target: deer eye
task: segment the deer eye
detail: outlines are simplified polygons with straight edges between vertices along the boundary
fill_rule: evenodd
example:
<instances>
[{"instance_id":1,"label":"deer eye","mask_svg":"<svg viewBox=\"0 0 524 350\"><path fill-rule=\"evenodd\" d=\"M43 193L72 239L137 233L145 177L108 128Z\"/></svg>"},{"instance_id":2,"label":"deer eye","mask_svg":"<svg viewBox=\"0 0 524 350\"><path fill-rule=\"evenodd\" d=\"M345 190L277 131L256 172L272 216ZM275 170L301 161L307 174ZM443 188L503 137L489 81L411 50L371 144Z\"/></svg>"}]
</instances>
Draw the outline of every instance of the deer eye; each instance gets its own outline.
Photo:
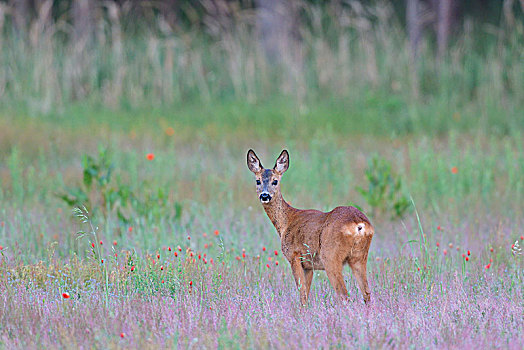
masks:
<instances>
[{"instance_id":1,"label":"deer eye","mask_svg":"<svg viewBox=\"0 0 524 350\"><path fill-rule=\"evenodd\" d=\"M278 184L278 180L274 180L272 183L273 186L276 186Z\"/></svg>"},{"instance_id":2,"label":"deer eye","mask_svg":"<svg viewBox=\"0 0 524 350\"><path fill-rule=\"evenodd\" d=\"M261 181L257 179L256 182L257 185L260 185L261 183Z\"/></svg>"}]
</instances>

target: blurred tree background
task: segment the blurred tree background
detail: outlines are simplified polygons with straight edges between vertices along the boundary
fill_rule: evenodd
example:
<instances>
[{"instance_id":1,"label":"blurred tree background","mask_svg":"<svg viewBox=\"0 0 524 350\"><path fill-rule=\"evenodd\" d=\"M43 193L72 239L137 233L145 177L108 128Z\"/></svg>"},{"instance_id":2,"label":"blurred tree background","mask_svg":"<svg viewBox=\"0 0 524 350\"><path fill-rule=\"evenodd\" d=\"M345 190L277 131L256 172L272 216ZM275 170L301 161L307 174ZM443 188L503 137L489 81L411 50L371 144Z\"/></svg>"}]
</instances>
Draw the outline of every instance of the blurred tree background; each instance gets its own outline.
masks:
<instances>
[{"instance_id":1,"label":"blurred tree background","mask_svg":"<svg viewBox=\"0 0 524 350\"><path fill-rule=\"evenodd\" d=\"M0 3L0 101L3 106L29 115L63 113L69 107L81 103L113 109L144 109L233 101L250 104L281 101L294 104L298 115L306 115L314 105L336 100L342 111L330 111L330 116L376 103L379 110L374 114L395 118L394 130L401 133L415 130L420 115L429 120L432 114L454 116L454 122L468 124L467 114L484 121L484 125L497 124L498 131L505 133L523 123L518 114L524 103L523 0L432 0L378 1L247 0L135 1L60 0L7 0ZM424 126L428 130L447 130L446 121Z\"/></svg>"}]
</instances>

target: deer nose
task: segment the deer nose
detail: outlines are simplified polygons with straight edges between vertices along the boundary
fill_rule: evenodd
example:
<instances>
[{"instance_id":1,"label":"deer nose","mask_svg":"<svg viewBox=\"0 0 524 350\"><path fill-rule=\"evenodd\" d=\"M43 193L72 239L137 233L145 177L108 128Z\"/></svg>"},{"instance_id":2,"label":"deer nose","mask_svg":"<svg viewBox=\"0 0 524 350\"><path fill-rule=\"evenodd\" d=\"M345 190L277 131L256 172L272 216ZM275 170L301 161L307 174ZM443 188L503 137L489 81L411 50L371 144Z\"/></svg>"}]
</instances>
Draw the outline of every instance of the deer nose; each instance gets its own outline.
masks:
<instances>
[{"instance_id":1,"label":"deer nose","mask_svg":"<svg viewBox=\"0 0 524 350\"><path fill-rule=\"evenodd\" d=\"M260 196L260 201L263 203L267 203L271 200L271 196L267 193L262 193Z\"/></svg>"}]
</instances>

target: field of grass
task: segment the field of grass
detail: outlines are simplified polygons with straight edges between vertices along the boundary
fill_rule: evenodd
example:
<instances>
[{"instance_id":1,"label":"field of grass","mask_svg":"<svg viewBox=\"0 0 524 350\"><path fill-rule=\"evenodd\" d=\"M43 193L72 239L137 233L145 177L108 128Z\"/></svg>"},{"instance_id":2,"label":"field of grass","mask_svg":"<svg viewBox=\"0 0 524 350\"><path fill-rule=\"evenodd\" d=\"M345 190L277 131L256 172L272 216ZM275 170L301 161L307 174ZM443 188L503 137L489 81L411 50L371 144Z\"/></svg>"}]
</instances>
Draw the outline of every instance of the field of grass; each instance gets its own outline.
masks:
<instances>
[{"instance_id":1,"label":"field of grass","mask_svg":"<svg viewBox=\"0 0 524 350\"><path fill-rule=\"evenodd\" d=\"M86 60L79 60L77 43L64 40L61 24L41 22L26 40L4 29L0 43L0 348L386 348L524 348L524 263L518 250L524 243L524 55L522 26L501 29L491 37L485 27L465 28L444 59L434 59L430 42L423 44L416 74L411 68L407 39L387 8L376 6L373 19L350 11L320 22L323 26L303 28L305 60L297 76L293 62L272 66L260 52L248 23L235 23L222 39L152 29L136 37L127 36L117 19L105 19ZM246 164L246 152L253 147L266 167L271 167L282 148L290 152L290 167L280 183L284 198L296 207L328 210L340 205L358 205L376 226L367 264L372 301L365 306L349 267L344 270L350 301L340 304L323 270L315 272L309 304L302 308L288 262L282 255L279 238L256 196L254 179ZM393 178L402 180L399 189L390 196L386 190L373 206L359 188L377 194L369 179L371 159L379 159L390 165ZM408 208L398 216L388 204L402 197ZM487 35L480 49L474 33ZM361 31L362 19L374 25ZM319 13L312 4L311 16Z\"/></svg>"},{"instance_id":2,"label":"field of grass","mask_svg":"<svg viewBox=\"0 0 524 350\"><path fill-rule=\"evenodd\" d=\"M199 127L177 119L174 112L158 116L140 113L101 117L90 120L77 111L59 123L51 117L38 119L5 113L2 119L2 147L0 207L1 282L0 341L4 347L135 347L172 346L195 347L318 347L327 346L376 347L522 347L523 313L522 258L511 253L515 240L522 245L524 150L522 131L516 129L509 135L452 132L440 137L416 134L397 137L347 133L328 127L309 133L300 127L292 134L290 125L272 135L270 126L259 126L262 135L242 122L227 124L219 106L216 124L211 120ZM292 163L282 182L283 196L297 207L328 210L338 205L357 204L370 214L372 210L355 188L368 186L364 174L370 158L375 154L389 161L403 181L403 193L413 198L417 212L411 204L403 219L391 219L389 212L370 216L376 228L368 265L372 302L365 306L349 269L344 270L351 302L339 304L324 272L315 273L309 305L301 308L288 263L281 255L279 238L256 198L253 178L245 163L245 152L252 146L269 167L282 148L289 149ZM87 154L97 161L105 147L114 166L109 185L93 185L87 205L96 235L72 214L72 207L58 197L84 185L82 158ZM110 207L103 195L125 187L134 197L125 205L122 196ZM231 113L250 109L240 104L229 106ZM253 115L261 112L252 106ZM117 217L120 209L125 218Z\"/></svg>"}]
</instances>

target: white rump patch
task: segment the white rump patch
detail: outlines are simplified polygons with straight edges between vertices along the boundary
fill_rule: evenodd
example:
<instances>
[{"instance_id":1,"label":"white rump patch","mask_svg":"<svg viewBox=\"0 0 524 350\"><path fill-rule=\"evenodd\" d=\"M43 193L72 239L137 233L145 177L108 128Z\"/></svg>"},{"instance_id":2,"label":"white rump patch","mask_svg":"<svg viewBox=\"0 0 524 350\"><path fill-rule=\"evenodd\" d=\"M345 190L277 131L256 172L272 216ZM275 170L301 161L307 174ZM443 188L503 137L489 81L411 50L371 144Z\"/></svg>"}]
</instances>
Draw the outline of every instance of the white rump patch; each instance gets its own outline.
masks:
<instances>
[{"instance_id":1,"label":"white rump patch","mask_svg":"<svg viewBox=\"0 0 524 350\"><path fill-rule=\"evenodd\" d=\"M371 234L370 233L370 232L369 228L365 222L361 222L357 223L353 223L346 226L345 234L350 235L362 236Z\"/></svg>"}]
</instances>

